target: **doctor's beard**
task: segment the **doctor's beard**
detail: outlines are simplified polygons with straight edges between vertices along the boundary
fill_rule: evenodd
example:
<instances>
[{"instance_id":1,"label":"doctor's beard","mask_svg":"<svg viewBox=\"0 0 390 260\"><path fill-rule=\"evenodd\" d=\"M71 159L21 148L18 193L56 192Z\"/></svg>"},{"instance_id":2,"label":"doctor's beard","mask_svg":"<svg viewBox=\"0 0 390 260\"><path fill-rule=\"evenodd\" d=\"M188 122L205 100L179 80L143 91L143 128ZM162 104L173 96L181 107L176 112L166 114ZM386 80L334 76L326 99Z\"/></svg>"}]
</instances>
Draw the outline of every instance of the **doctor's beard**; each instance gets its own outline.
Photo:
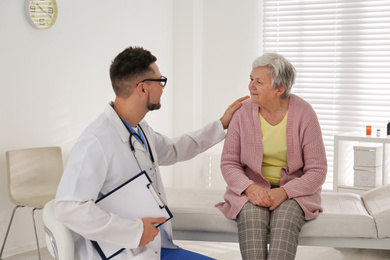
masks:
<instances>
[{"instance_id":1,"label":"doctor's beard","mask_svg":"<svg viewBox=\"0 0 390 260\"><path fill-rule=\"evenodd\" d=\"M149 111L157 110L161 108L161 103L157 103L153 104L148 102L147 107L147 109L151 110Z\"/></svg>"},{"instance_id":2,"label":"doctor's beard","mask_svg":"<svg viewBox=\"0 0 390 260\"><path fill-rule=\"evenodd\" d=\"M150 102L150 99L148 95L147 104L147 109L150 111L157 110L161 108L161 104L160 102L156 103L154 103L154 104Z\"/></svg>"}]
</instances>

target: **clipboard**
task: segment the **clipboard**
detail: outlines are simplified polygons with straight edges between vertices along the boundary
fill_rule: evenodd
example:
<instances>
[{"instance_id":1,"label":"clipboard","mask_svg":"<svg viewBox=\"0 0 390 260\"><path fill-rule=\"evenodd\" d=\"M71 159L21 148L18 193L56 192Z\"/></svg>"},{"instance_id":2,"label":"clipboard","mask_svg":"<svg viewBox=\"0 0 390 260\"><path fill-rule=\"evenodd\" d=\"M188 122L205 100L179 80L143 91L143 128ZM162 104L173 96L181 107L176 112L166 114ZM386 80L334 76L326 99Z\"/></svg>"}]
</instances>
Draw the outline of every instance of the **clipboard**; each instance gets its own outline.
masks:
<instances>
[{"instance_id":1,"label":"clipboard","mask_svg":"<svg viewBox=\"0 0 390 260\"><path fill-rule=\"evenodd\" d=\"M151 217L166 217L167 221L174 217L161 197L161 195L154 186L150 178L146 172L142 171L134 177L124 183L102 197L95 202L99 207L106 211L128 219ZM103 260L111 259L126 249L107 243L100 243L102 242L91 241L93 245ZM166 222L156 225L158 227Z\"/></svg>"}]
</instances>

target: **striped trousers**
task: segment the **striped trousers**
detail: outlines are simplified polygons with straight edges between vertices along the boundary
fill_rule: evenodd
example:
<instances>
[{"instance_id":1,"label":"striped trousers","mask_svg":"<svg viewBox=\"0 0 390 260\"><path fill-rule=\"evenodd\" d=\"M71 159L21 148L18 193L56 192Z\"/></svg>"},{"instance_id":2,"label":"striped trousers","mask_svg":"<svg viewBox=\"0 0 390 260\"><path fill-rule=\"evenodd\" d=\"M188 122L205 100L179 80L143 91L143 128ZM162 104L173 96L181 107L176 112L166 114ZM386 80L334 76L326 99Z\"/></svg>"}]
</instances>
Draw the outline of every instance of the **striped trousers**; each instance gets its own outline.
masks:
<instances>
[{"instance_id":1,"label":"striped trousers","mask_svg":"<svg viewBox=\"0 0 390 260\"><path fill-rule=\"evenodd\" d=\"M264 207L256 206L249 202L246 203L237 217L238 232L240 249L243 260L293 260L296 254L298 243L298 239L300 231L304 223L306 222L303 211L297 202L293 198L285 201L274 210L272 211ZM269 250L267 246L268 241L269 237Z\"/></svg>"}]
</instances>

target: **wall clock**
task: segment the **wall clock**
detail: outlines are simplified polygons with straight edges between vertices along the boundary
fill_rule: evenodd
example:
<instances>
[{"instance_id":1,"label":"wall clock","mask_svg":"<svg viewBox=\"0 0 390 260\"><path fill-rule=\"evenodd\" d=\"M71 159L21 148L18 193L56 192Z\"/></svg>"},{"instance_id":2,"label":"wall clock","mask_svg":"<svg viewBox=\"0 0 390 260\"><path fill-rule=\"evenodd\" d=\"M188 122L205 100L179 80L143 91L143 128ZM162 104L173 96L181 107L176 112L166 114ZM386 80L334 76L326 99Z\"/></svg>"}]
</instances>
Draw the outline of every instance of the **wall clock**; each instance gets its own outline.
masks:
<instances>
[{"instance_id":1,"label":"wall clock","mask_svg":"<svg viewBox=\"0 0 390 260\"><path fill-rule=\"evenodd\" d=\"M58 11L57 4L55 0L25 0L25 10L27 18L31 25L36 28L43 29L47 29L53 26L57 18Z\"/></svg>"}]
</instances>

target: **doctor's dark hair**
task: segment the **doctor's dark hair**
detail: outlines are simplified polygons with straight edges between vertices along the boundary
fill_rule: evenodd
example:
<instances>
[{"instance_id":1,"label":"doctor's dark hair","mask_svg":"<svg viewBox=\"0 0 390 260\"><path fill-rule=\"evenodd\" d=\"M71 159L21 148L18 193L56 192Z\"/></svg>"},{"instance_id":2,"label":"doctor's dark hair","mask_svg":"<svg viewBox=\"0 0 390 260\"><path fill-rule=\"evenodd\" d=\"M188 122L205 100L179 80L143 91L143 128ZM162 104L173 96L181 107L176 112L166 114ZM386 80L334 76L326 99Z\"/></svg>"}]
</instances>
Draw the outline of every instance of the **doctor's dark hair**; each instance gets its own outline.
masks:
<instances>
[{"instance_id":1,"label":"doctor's dark hair","mask_svg":"<svg viewBox=\"0 0 390 260\"><path fill-rule=\"evenodd\" d=\"M128 47L116 56L112 62L110 68L110 77L112 86L115 93L117 97L128 98L126 97L130 96L134 88L138 82L143 80L146 75L154 72L150 65L156 61L157 59L150 51L146 50L141 47Z\"/></svg>"},{"instance_id":2,"label":"doctor's dark hair","mask_svg":"<svg viewBox=\"0 0 390 260\"><path fill-rule=\"evenodd\" d=\"M260 67L268 67L270 70L273 88L276 89L280 89L283 85L286 90L280 98L288 98L291 92L291 89L295 81L296 71L293 65L285 58L281 55L274 53L265 53L253 61L252 66L253 68Z\"/></svg>"}]
</instances>

